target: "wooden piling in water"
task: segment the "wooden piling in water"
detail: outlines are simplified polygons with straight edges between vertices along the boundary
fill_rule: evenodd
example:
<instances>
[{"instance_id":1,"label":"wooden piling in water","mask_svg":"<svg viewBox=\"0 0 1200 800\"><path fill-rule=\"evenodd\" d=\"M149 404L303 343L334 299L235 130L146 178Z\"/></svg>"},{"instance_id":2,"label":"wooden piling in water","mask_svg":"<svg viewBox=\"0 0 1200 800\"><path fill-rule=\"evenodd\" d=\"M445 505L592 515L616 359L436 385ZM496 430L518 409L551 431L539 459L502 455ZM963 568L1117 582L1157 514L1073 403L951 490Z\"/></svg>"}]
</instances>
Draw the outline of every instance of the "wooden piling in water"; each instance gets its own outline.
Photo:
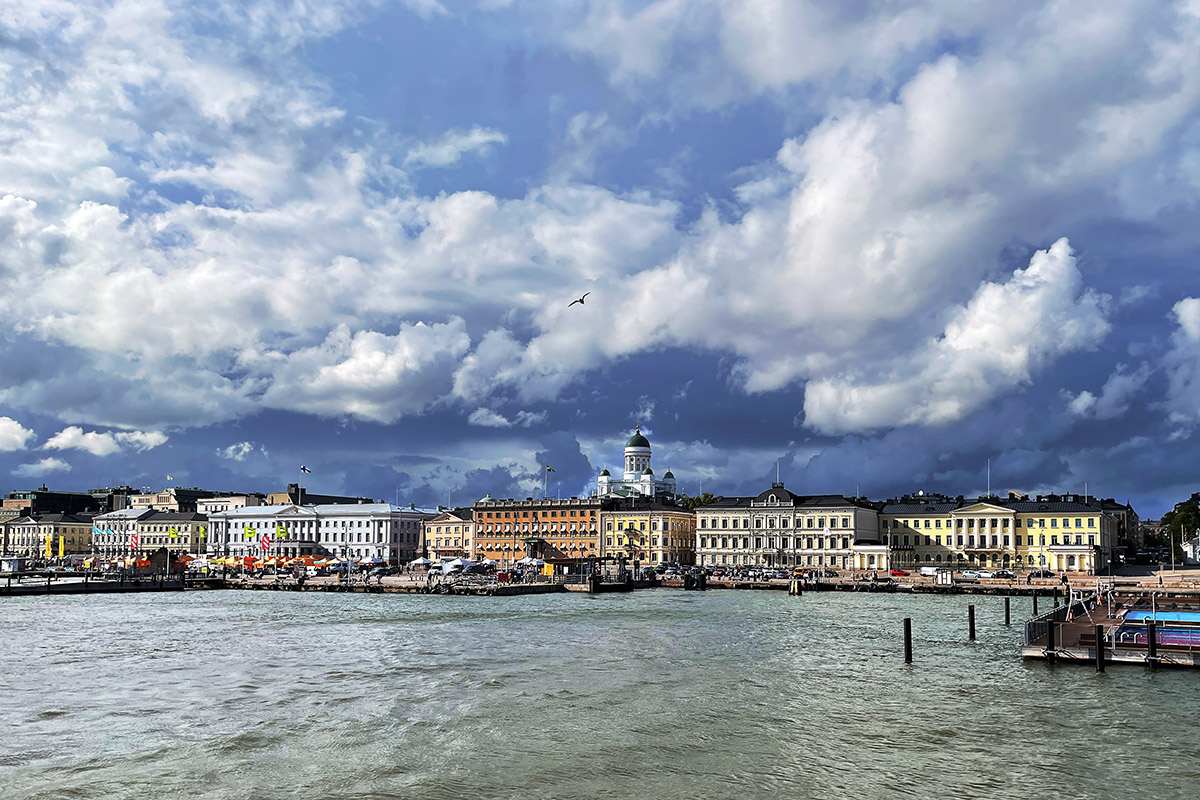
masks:
<instances>
[{"instance_id":1,"label":"wooden piling in water","mask_svg":"<svg viewBox=\"0 0 1200 800\"><path fill-rule=\"evenodd\" d=\"M1146 626L1147 630L1147 656L1152 666L1157 666L1158 661L1157 646L1157 626L1155 621L1152 620L1147 622Z\"/></svg>"},{"instance_id":2,"label":"wooden piling in water","mask_svg":"<svg viewBox=\"0 0 1200 800\"><path fill-rule=\"evenodd\" d=\"M1097 624L1095 627L1096 651L1096 668L1097 672L1105 672L1105 652L1104 629L1103 625Z\"/></svg>"},{"instance_id":3,"label":"wooden piling in water","mask_svg":"<svg viewBox=\"0 0 1200 800\"><path fill-rule=\"evenodd\" d=\"M904 651L904 655L905 663L912 663L912 645L911 622L911 618L906 617L903 621Z\"/></svg>"},{"instance_id":4,"label":"wooden piling in water","mask_svg":"<svg viewBox=\"0 0 1200 800\"><path fill-rule=\"evenodd\" d=\"M968 606L968 624L969 640L974 641L976 637L975 634L975 607L973 603Z\"/></svg>"},{"instance_id":5,"label":"wooden piling in water","mask_svg":"<svg viewBox=\"0 0 1200 800\"><path fill-rule=\"evenodd\" d=\"M1032 600L1033 616L1037 617L1038 613L1038 595L1037 590L1034 590L1032 596Z\"/></svg>"},{"instance_id":6,"label":"wooden piling in water","mask_svg":"<svg viewBox=\"0 0 1200 800\"><path fill-rule=\"evenodd\" d=\"M1011 618L1010 597L1006 596L1004 599L1005 626L1011 626Z\"/></svg>"},{"instance_id":7,"label":"wooden piling in water","mask_svg":"<svg viewBox=\"0 0 1200 800\"><path fill-rule=\"evenodd\" d=\"M1049 620L1047 630L1047 641L1046 658L1049 663L1053 663L1056 659L1056 647L1055 636L1056 632L1055 627L1057 623L1053 620Z\"/></svg>"}]
</instances>

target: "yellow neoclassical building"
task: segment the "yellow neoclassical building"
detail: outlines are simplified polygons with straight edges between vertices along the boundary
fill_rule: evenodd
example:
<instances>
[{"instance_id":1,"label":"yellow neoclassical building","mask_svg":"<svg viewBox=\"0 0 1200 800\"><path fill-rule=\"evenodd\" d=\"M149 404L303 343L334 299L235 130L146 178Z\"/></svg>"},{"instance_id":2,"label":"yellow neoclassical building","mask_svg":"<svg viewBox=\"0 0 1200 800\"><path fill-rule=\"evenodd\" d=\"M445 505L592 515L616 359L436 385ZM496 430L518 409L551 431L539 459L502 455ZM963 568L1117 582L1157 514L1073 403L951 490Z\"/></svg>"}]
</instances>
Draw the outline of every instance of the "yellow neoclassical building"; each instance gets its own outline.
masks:
<instances>
[{"instance_id":1,"label":"yellow neoclassical building","mask_svg":"<svg viewBox=\"0 0 1200 800\"><path fill-rule=\"evenodd\" d=\"M628 497L614 500L609 506L601 511L602 535L602 557L624 557L647 565L666 564L691 565L695 563L695 515L690 509L659 499Z\"/></svg>"},{"instance_id":2,"label":"yellow neoclassical building","mask_svg":"<svg viewBox=\"0 0 1200 800\"><path fill-rule=\"evenodd\" d=\"M964 567L1093 572L1106 568L1111 560L1119 522L1094 498L1072 495L1025 496L1011 492L1007 498L989 497L969 499L932 494L909 495L886 502L880 512L880 542L874 547L863 547L856 557L856 566L861 569L915 568L926 565Z\"/></svg>"}]
</instances>

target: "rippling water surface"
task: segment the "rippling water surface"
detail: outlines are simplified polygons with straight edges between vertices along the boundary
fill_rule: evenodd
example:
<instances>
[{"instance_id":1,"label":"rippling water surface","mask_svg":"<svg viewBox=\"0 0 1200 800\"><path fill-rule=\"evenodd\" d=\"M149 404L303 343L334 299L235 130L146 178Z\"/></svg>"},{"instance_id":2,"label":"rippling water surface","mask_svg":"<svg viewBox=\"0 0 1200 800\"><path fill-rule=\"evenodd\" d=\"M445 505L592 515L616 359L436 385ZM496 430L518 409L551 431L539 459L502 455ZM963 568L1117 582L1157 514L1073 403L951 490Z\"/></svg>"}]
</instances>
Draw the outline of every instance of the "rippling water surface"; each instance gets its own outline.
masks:
<instances>
[{"instance_id":1,"label":"rippling water surface","mask_svg":"<svg viewBox=\"0 0 1200 800\"><path fill-rule=\"evenodd\" d=\"M783 592L657 590L625 595L495 598L225 592L0 600L0 793L3 798L555 798L653 797L657 798L1018 797L1192 797L1200 779L1200 674L1114 666L1101 676L1088 667L1050 667L1018 658L1019 626L1003 627L1003 600L826 593L790 599ZM902 664L899 635L903 616L913 616L916 664ZM966 603L977 604L979 640L966 642ZM1028 600L1013 599L1014 620L1028 612Z\"/></svg>"}]
</instances>

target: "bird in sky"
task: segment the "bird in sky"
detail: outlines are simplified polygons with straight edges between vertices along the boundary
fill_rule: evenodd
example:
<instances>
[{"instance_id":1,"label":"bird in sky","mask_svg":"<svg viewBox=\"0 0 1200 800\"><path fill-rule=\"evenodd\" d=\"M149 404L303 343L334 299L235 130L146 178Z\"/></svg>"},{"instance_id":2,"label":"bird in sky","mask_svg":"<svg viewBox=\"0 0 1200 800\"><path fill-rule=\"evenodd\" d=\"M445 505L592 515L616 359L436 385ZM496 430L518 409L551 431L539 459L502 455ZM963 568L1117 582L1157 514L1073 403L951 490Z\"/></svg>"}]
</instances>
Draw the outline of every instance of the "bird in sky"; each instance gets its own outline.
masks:
<instances>
[{"instance_id":1,"label":"bird in sky","mask_svg":"<svg viewBox=\"0 0 1200 800\"><path fill-rule=\"evenodd\" d=\"M568 304L568 308L576 304L585 305L585 299L590 293L590 291L584 293L584 295Z\"/></svg>"},{"instance_id":2,"label":"bird in sky","mask_svg":"<svg viewBox=\"0 0 1200 800\"><path fill-rule=\"evenodd\" d=\"M311 474L311 470L304 465L300 465L300 471L303 473L307 474Z\"/></svg>"}]
</instances>

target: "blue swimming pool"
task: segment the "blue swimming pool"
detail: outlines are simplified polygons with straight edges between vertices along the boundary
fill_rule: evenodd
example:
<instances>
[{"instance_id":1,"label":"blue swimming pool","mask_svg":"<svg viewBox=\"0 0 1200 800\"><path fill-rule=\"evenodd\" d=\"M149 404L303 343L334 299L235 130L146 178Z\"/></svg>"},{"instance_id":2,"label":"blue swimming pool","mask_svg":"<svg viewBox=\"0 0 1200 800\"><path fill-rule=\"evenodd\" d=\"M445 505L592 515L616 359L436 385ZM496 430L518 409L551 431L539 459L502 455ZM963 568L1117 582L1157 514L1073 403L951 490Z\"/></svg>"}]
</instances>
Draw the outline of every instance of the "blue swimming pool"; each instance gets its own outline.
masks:
<instances>
[{"instance_id":1,"label":"blue swimming pool","mask_svg":"<svg viewBox=\"0 0 1200 800\"><path fill-rule=\"evenodd\" d=\"M1143 620L1152 618L1156 618L1159 622L1166 621L1185 621L1200 622L1200 611L1169 611L1159 610L1156 615L1147 610L1130 610L1125 615L1125 620L1130 621Z\"/></svg>"}]
</instances>

